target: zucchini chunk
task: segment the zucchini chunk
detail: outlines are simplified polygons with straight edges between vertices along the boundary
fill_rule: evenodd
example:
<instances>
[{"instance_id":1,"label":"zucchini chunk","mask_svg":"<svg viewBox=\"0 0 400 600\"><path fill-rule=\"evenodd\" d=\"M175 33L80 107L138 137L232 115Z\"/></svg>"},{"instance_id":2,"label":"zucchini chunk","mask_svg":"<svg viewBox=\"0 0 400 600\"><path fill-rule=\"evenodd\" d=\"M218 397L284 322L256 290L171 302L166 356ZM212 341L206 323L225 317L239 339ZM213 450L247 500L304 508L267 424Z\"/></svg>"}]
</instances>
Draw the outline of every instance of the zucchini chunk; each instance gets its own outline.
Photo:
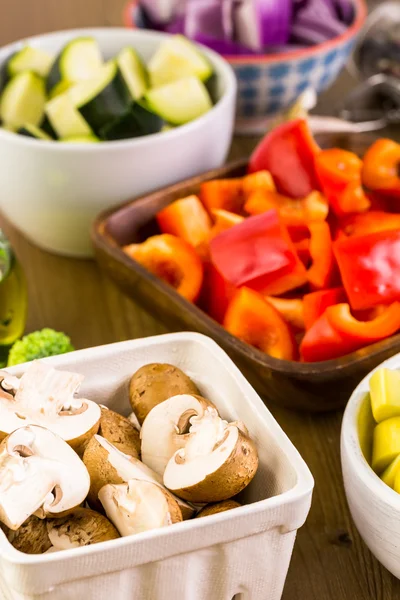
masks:
<instances>
[{"instance_id":1,"label":"zucchini chunk","mask_svg":"<svg viewBox=\"0 0 400 600\"><path fill-rule=\"evenodd\" d=\"M166 85L148 90L145 96L149 108L169 123L175 125L181 125L191 121L199 117L209 111L212 107L212 103L206 87L198 78L193 76L170 83Z\"/></svg>"},{"instance_id":2,"label":"zucchini chunk","mask_svg":"<svg viewBox=\"0 0 400 600\"><path fill-rule=\"evenodd\" d=\"M47 89L49 93L61 80L66 80L74 83L87 80L95 77L103 65L103 61L99 46L95 39L88 37L82 37L71 40L61 51L54 62L47 79Z\"/></svg>"},{"instance_id":3,"label":"zucchini chunk","mask_svg":"<svg viewBox=\"0 0 400 600\"><path fill-rule=\"evenodd\" d=\"M62 80L52 88L49 93L49 99L52 99L57 96L65 92L69 89L75 84L69 81L65 80Z\"/></svg>"},{"instance_id":4,"label":"zucchini chunk","mask_svg":"<svg viewBox=\"0 0 400 600\"><path fill-rule=\"evenodd\" d=\"M44 131L38 127L34 125L28 124L18 129L17 133L24 136L48 141L53 141L51 137Z\"/></svg>"},{"instance_id":5,"label":"zucchini chunk","mask_svg":"<svg viewBox=\"0 0 400 600\"><path fill-rule=\"evenodd\" d=\"M51 68L54 58L44 51L38 48L26 46L19 51L14 53L7 62L7 73L10 78L14 77L16 75L25 71L31 71L43 78L47 77Z\"/></svg>"},{"instance_id":6,"label":"zucchini chunk","mask_svg":"<svg viewBox=\"0 0 400 600\"><path fill-rule=\"evenodd\" d=\"M130 107L129 111L122 116L104 126L101 130L101 137L105 140L118 140L132 138L157 133L162 129L164 122L162 118L149 110L142 103L136 102Z\"/></svg>"},{"instance_id":7,"label":"zucchini chunk","mask_svg":"<svg viewBox=\"0 0 400 600\"><path fill-rule=\"evenodd\" d=\"M67 92L76 108L97 135L103 126L126 113L132 101L131 95L127 86L118 68L116 61L112 60L105 64L101 70L98 76L89 81L82 82L74 86Z\"/></svg>"},{"instance_id":8,"label":"zucchini chunk","mask_svg":"<svg viewBox=\"0 0 400 600\"><path fill-rule=\"evenodd\" d=\"M17 128L24 126L26 124L39 125L43 117L44 109L46 98L44 80L34 73L28 71L19 74L12 78L6 85L0 100L0 119L7 125Z\"/></svg>"},{"instance_id":9,"label":"zucchini chunk","mask_svg":"<svg viewBox=\"0 0 400 600\"><path fill-rule=\"evenodd\" d=\"M138 54L133 48L127 47L120 51L117 57L117 64L134 100L138 100L142 98L149 85L147 70L142 60Z\"/></svg>"},{"instance_id":10,"label":"zucchini chunk","mask_svg":"<svg viewBox=\"0 0 400 600\"><path fill-rule=\"evenodd\" d=\"M101 141L97 136L93 135L89 135L85 136L75 136L67 138L61 139L60 141L64 143L98 143Z\"/></svg>"},{"instance_id":11,"label":"zucchini chunk","mask_svg":"<svg viewBox=\"0 0 400 600\"><path fill-rule=\"evenodd\" d=\"M78 136L89 136L94 134L86 121L74 106L68 92L57 96L48 102L45 107L46 115L52 128L55 132L58 138L66 138Z\"/></svg>"},{"instance_id":12,"label":"zucchini chunk","mask_svg":"<svg viewBox=\"0 0 400 600\"><path fill-rule=\"evenodd\" d=\"M176 35L161 44L156 52L150 60L148 64L148 69L152 86L156 87L184 78L191 76L196 76L203 82L210 78L213 73L213 69L210 63L196 47L196 46L184 37L180 35Z\"/></svg>"}]
</instances>

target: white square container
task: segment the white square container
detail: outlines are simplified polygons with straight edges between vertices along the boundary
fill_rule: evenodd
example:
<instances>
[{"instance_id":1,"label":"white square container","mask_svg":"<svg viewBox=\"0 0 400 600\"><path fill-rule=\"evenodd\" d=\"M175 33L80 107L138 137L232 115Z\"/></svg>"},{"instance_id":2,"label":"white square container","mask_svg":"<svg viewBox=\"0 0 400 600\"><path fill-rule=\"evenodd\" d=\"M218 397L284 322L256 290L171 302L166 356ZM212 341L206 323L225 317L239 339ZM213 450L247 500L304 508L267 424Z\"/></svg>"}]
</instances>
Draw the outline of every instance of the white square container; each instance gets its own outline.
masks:
<instances>
[{"instance_id":1,"label":"white square container","mask_svg":"<svg viewBox=\"0 0 400 600\"><path fill-rule=\"evenodd\" d=\"M79 351L45 360L55 367L82 373L85 377L81 390L82 395L125 414L129 413L128 388L129 377L142 365L153 362L167 362L178 366L195 381L203 395L215 403L223 417L232 420L241 419L247 426L259 452L260 467L252 483L242 494L243 502L250 503L240 508L201 519L183 522L169 527L82 548L45 555L27 555L15 550L0 530L0 599L8 600L231 600L236 596L238 600L280 600L297 531L305 522L311 503L313 479L308 467L256 393L226 354L210 339L197 333L180 333L118 343ZM22 375L24 365L10 369L13 374Z\"/></svg>"}]
</instances>

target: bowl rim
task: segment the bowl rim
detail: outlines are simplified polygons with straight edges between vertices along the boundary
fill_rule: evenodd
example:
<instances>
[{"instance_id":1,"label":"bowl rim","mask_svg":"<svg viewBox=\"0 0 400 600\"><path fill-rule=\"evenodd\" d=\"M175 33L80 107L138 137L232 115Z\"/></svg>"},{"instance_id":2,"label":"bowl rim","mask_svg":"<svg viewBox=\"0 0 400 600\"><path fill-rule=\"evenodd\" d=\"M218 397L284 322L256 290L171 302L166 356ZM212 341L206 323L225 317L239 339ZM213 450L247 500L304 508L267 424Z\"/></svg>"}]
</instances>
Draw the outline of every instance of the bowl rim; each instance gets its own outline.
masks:
<instances>
[{"instance_id":1,"label":"bowl rim","mask_svg":"<svg viewBox=\"0 0 400 600\"><path fill-rule=\"evenodd\" d=\"M340 35L335 37L331 40L305 48L285 53L258 55L243 55L239 56L231 55L220 55L227 61L234 66L258 64L265 64L297 59L313 56L317 51L327 51L349 40L359 32L364 24L368 13L367 5L365 0L352 0L355 10L355 18L352 24ZM123 10L123 21L127 29L136 29L132 22L132 11L138 4L139 0L128 0Z\"/></svg>"},{"instance_id":2,"label":"bowl rim","mask_svg":"<svg viewBox=\"0 0 400 600\"><path fill-rule=\"evenodd\" d=\"M44 150L58 152L62 151L69 152L103 152L109 150L119 150L132 147L139 148L149 143L155 143L161 138L167 141L178 137L182 132L189 134L205 126L208 119L218 111L228 109L228 105L237 92L237 82L232 68L222 56L210 49L203 47L201 49L211 61L217 73L217 77L224 81L226 88L221 96L208 112L190 122L170 130L139 137L112 141L104 141L100 143L84 144L76 142L61 143L56 140L39 140L0 128L0 139L22 145L38 147ZM32 44L40 46L40 40L49 40L53 38L75 36L94 36L98 35L111 37L129 33L126 27L85 27L60 30L28 37L13 42L0 48L0 67L4 60L14 51L23 45ZM130 33L133 37L146 38L157 38L161 41L172 36L171 34L149 30L132 29Z\"/></svg>"},{"instance_id":3,"label":"bowl rim","mask_svg":"<svg viewBox=\"0 0 400 600\"><path fill-rule=\"evenodd\" d=\"M400 512L400 494L383 482L370 465L363 454L360 443L358 431L358 421L360 412L363 404L369 391L369 381L372 375L377 371L383 368L394 370L400 370L400 353L398 353L378 365L366 375L351 394L344 412L341 429L341 458L342 466L346 460L351 463L352 470L356 472L358 477L369 491L387 505Z\"/></svg>"}]
</instances>

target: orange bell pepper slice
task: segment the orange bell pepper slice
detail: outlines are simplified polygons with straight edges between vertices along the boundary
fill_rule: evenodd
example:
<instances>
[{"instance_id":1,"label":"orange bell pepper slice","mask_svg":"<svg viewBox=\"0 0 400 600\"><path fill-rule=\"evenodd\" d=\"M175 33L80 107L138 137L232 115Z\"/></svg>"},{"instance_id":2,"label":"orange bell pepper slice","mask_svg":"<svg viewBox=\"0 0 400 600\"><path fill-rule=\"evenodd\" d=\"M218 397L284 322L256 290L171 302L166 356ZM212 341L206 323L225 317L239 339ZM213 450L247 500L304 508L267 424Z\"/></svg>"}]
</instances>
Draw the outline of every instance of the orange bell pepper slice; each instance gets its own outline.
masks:
<instances>
[{"instance_id":1,"label":"orange bell pepper slice","mask_svg":"<svg viewBox=\"0 0 400 600\"><path fill-rule=\"evenodd\" d=\"M282 195L276 192L270 192L262 190L255 190L244 204L244 210L251 215L258 215L272 209L276 209L284 223L289 226L294 226L307 224L314 221L323 221L327 218L329 210L328 202L320 192L316 191L310 193L306 198L300 199L293 199Z\"/></svg>"},{"instance_id":2,"label":"orange bell pepper slice","mask_svg":"<svg viewBox=\"0 0 400 600\"><path fill-rule=\"evenodd\" d=\"M357 155L348 151L336 148L320 151L315 158L315 166L321 185L323 192L327 198L330 205L337 216L342 216L351 213L358 213L367 211L370 206L370 202L363 190L361 183L361 172L363 164Z\"/></svg>"},{"instance_id":3,"label":"orange bell pepper slice","mask_svg":"<svg viewBox=\"0 0 400 600\"><path fill-rule=\"evenodd\" d=\"M320 318L328 307L347 301L346 294L344 288L340 287L325 290L321 290L304 295L303 300L303 311L305 327L307 330L311 328L314 323Z\"/></svg>"},{"instance_id":4,"label":"orange bell pepper slice","mask_svg":"<svg viewBox=\"0 0 400 600\"><path fill-rule=\"evenodd\" d=\"M294 243L295 248L299 258L303 264L304 264L307 268L309 264L311 259L310 248L310 240L309 238L306 238Z\"/></svg>"},{"instance_id":5,"label":"orange bell pepper slice","mask_svg":"<svg viewBox=\"0 0 400 600\"><path fill-rule=\"evenodd\" d=\"M234 226L244 221L244 217L234 213L225 210L219 209L214 209L211 211L214 219L214 223L211 229L210 234L210 239Z\"/></svg>"},{"instance_id":6,"label":"orange bell pepper slice","mask_svg":"<svg viewBox=\"0 0 400 600\"><path fill-rule=\"evenodd\" d=\"M365 154L362 173L362 179L365 186L371 190L381 191L400 199L400 145L393 140L382 138L372 144Z\"/></svg>"},{"instance_id":7,"label":"orange bell pepper slice","mask_svg":"<svg viewBox=\"0 0 400 600\"><path fill-rule=\"evenodd\" d=\"M305 326L303 306L303 300L300 298L282 298L270 296L267 296L266 299L280 314L289 325L298 330L304 330Z\"/></svg>"},{"instance_id":8,"label":"orange bell pepper slice","mask_svg":"<svg viewBox=\"0 0 400 600\"><path fill-rule=\"evenodd\" d=\"M349 305L345 303L328 307L323 314L306 333L302 341L300 348L302 359L308 362L315 362L337 358L358 350L368 345L384 339L396 333L400 328L400 303L396 302L386 308L381 315L370 321L359 321L351 314Z\"/></svg>"},{"instance_id":9,"label":"orange bell pepper slice","mask_svg":"<svg viewBox=\"0 0 400 600\"><path fill-rule=\"evenodd\" d=\"M361 236L376 232L400 229L400 214L396 214L379 211L371 211L362 214L350 215L341 220L339 224L340 229L346 237L353 236Z\"/></svg>"},{"instance_id":10,"label":"orange bell pepper slice","mask_svg":"<svg viewBox=\"0 0 400 600\"><path fill-rule=\"evenodd\" d=\"M229 305L223 323L226 330L243 341L276 358L293 361L296 357L296 345L291 331L288 325L275 308L258 293L250 289L243 287L236 292Z\"/></svg>"},{"instance_id":11,"label":"orange bell pepper slice","mask_svg":"<svg viewBox=\"0 0 400 600\"><path fill-rule=\"evenodd\" d=\"M185 241L170 234L163 234L151 237L140 244L131 244L123 248L125 253L149 271L173 287L180 294L189 301L195 302L199 295L203 281L203 268L201 260L192 246Z\"/></svg>"},{"instance_id":12,"label":"orange bell pepper slice","mask_svg":"<svg viewBox=\"0 0 400 600\"><path fill-rule=\"evenodd\" d=\"M243 192L246 198L250 196L254 192L260 190L266 191L270 191L274 192L276 189L272 176L268 171L262 170L245 176L242 181L243 185Z\"/></svg>"},{"instance_id":13,"label":"orange bell pepper slice","mask_svg":"<svg viewBox=\"0 0 400 600\"><path fill-rule=\"evenodd\" d=\"M326 288L331 285L334 273L335 266L335 262L329 225L324 221L319 223L310 223L309 228L311 237L309 247L312 264L307 273L307 277L310 284L311 288L316 290Z\"/></svg>"},{"instance_id":14,"label":"orange bell pepper slice","mask_svg":"<svg viewBox=\"0 0 400 600\"><path fill-rule=\"evenodd\" d=\"M222 209L231 212L241 214L245 200L243 189L243 178L233 178L231 179L226 179L214 180L205 182L200 185L200 197L201 201L209 213L214 209Z\"/></svg>"},{"instance_id":15,"label":"orange bell pepper slice","mask_svg":"<svg viewBox=\"0 0 400 600\"><path fill-rule=\"evenodd\" d=\"M175 201L158 213L156 217L161 232L179 237L195 247L198 246L208 239L212 225L210 217L199 199L196 195L192 195Z\"/></svg>"}]
</instances>

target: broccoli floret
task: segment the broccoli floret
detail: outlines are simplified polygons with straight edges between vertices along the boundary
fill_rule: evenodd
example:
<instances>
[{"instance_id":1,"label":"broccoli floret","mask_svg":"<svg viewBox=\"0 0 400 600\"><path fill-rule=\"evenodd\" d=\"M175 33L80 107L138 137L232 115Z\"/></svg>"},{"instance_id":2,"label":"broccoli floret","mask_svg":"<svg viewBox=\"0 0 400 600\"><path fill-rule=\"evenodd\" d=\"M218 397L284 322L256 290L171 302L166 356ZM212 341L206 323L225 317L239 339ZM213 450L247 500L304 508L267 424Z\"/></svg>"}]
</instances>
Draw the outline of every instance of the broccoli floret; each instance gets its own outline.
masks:
<instances>
[{"instance_id":1,"label":"broccoli floret","mask_svg":"<svg viewBox=\"0 0 400 600\"><path fill-rule=\"evenodd\" d=\"M33 332L16 341L11 348L8 357L8 362L7 367L42 358L66 353L74 350L69 337L62 333L49 328L45 328L41 330Z\"/></svg>"}]
</instances>

